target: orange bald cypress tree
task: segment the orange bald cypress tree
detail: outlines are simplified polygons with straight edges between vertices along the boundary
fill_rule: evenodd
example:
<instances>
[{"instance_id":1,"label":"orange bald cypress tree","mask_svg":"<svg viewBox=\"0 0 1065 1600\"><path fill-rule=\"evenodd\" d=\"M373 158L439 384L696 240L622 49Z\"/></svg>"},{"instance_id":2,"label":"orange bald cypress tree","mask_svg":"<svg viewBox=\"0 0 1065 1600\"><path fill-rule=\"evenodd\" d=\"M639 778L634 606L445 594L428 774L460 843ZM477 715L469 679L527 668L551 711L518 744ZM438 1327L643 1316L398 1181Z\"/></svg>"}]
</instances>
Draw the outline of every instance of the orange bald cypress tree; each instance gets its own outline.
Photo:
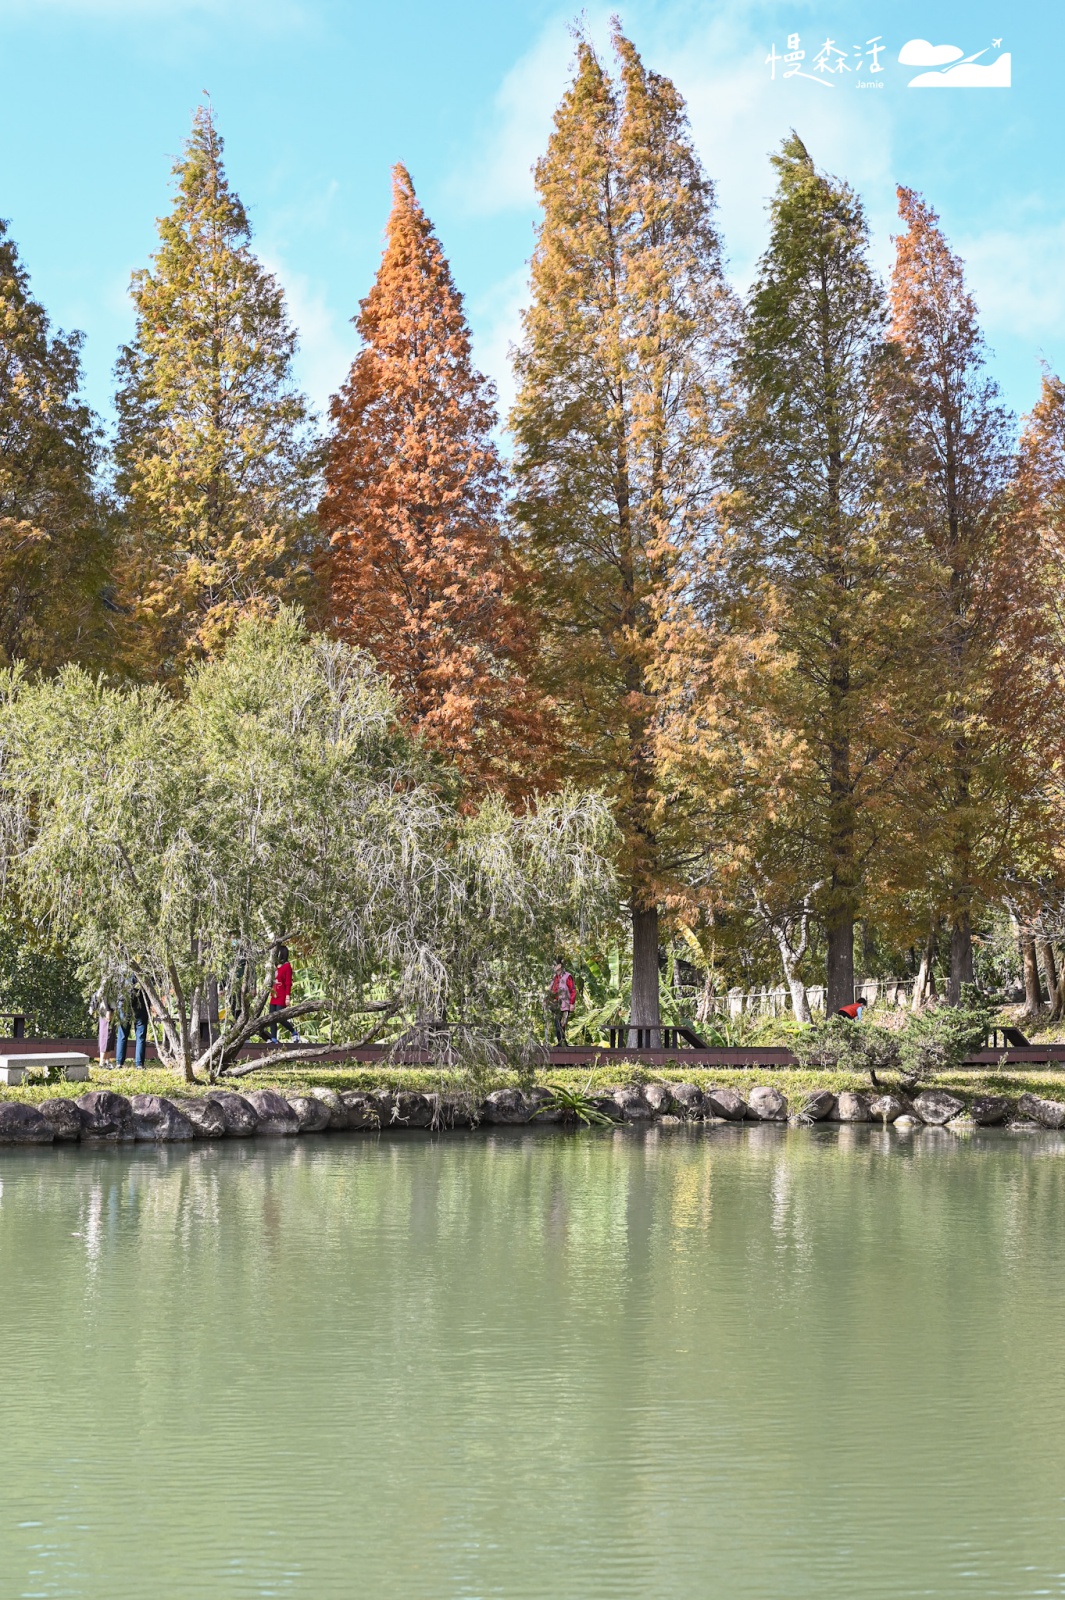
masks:
<instances>
[{"instance_id":1,"label":"orange bald cypress tree","mask_svg":"<svg viewBox=\"0 0 1065 1600\"><path fill-rule=\"evenodd\" d=\"M1038 831L1043 739L1043 680L1049 642L1035 530L1015 510L1013 424L986 369L976 307L965 286L962 262L950 250L934 213L913 190L898 189L899 212L906 229L897 239L891 294L891 337L899 359L887 397L889 439L884 466L884 508L909 550L908 579L920 651L911 682L914 756L900 779L900 815L913 832L907 847L896 837L896 855L908 854L932 916L945 919L950 935L950 999L956 1003L973 976L973 919L1003 891L1007 877Z\"/></svg>"},{"instance_id":2,"label":"orange bald cypress tree","mask_svg":"<svg viewBox=\"0 0 1065 1600\"><path fill-rule=\"evenodd\" d=\"M545 705L528 686L523 669L533 647L529 623L515 599L522 575L503 528L504 471L492 434L496 420L493 385L473 368L468 325L446 259L403 166L393 169L393 203L381 267L355 323L364 344L331 408L333 427L320 515L331 540L330 585L334 625L346 639L369 650L392 679L412 727L453 759L476 790L493 786L516 798L545 783Z\"/></svg>"}]
</instances>

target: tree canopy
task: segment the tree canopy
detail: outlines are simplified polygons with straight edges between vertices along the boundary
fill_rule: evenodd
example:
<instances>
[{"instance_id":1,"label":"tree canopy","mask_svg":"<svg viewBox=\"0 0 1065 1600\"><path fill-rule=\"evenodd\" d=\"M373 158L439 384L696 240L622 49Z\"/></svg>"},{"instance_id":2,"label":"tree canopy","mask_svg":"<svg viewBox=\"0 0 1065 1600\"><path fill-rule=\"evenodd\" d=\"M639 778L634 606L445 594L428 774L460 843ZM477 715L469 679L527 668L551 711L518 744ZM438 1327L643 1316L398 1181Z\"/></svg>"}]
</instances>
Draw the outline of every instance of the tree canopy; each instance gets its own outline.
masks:
<instances>
[{"instance_id":1,"label":"tree canopy","mask_svg":"<svg viewBox=\"0 0 1065 1600\"><path fill-rule=\"evenodd\" d=\"M402 730L388 684L365 654L307 629L297 614L284 610L277 620L245 619L221 657L189 668L180 699L153 685L109 686L73 666L48 681L8 672L0 720L4 840L7 890L75 945L88 987L138 983L153 1008L162 1058L191 1076L232 1071L240 1046L262 1029L280 944L292 940L319 976L324 996L293 1003L281 1018L328 1011L348 1035L366 1017L452 1019L474 1038L490 1017L526 1040L535 1032L536 1003L553 950L592 927L610 903L609 820L600 803L565 792L517 815L492 798L470 815L457 812L418 748ZM224 997L225 1018L204 1043L212 983ZM315 1047L291 1046L273 1058L312 1053Z\"/></svg>"},{"instance_id":2,"label":"tree canopy","mask_svg":"<svg viewBox=\"0 0 1065 1600\"><path fill-rule=\"evenodd\" d=\"M129 664L143 677L177 681L186 663L216 653L242 617L311 598L317 452L307 406L291 375L296 336L287 319L281 287L251 252L249 220L223 169L222 144L209 103L198 110L183 155L174 166L174 206L159 222L159 247L149 268L133 274L136 333L118 359L116 469L125 526L116 569L119 602L128 613Z\"/></svg>"},{"instance_id":3,"label":"tree canopy","mask_svg":"<svg viewBox=\"0 0 1065 1600\"><path fill-rule=\"evenodd\" d=\"M496 423L493 387L474 369L464 310L443 252L403 166L396 167L385 251L376 279L355 321L364 345L332 407L333 426L320 519L331 540L329 571L333 623L342 637L369 650L390 677L409 725L455 761L473 787L497 786L517 797L549 781L548 707L526 681L535 630L533 615L516 600L522 574L503 526L505 477L493 433Z\"/></svg>"}]
</instances>

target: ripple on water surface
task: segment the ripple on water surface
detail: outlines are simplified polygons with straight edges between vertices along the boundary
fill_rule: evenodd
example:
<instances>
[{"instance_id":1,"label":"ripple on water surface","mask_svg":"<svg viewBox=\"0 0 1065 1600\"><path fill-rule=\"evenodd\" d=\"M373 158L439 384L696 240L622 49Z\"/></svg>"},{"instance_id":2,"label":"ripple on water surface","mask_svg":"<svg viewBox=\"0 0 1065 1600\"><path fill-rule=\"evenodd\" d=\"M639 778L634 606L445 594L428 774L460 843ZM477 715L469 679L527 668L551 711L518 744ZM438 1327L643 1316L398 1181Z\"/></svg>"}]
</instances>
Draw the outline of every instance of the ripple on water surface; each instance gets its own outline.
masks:
<instances>
[{"instance_id":1,"label":"ripple on water surface","mask_svg":"<svg viewBox=\"0 0 1065 1600\"><path fill-rule=\"evenodd\" d=\"M1056 1136L911 1139L860 1129L637 1132L358 1136L152 1150L5 1152L0 1157L0 1294L6 1334L7 1380L0 1453L0 1596L124 1600L291 1596L418 1600L643 1600L1065 1596L1065 1407L1059 1373L1065 1297L1065 1141Z\"/></svg>"}]
</instances>

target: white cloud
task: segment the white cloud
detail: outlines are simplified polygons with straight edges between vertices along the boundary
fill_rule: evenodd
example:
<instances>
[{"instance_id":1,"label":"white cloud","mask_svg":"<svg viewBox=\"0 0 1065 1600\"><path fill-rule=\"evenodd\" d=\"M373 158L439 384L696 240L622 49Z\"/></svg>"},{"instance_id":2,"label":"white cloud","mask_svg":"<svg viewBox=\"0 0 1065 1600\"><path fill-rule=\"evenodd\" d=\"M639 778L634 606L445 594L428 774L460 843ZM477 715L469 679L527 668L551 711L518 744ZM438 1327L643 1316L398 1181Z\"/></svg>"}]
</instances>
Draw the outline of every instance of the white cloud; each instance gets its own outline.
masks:
<instances>
[{"instance_id":1,"label":"white cloud","mask_svg":"<svg viewBox=\"0 0 1065 1600\"><path fill-rule=\"evenodd\" d=\"M1061 262L1065 254L1065 223L1022 226L1014 230L998 229L961 239L956 247L966 266L967 279L981 313L981 319L991 335L1002 334L1041 346L1046 339L1065 336L1065 304L1061 292Z\"/></svg>"},{"instance_id":2,"label":"white cloud","mask_svg":"<svg viewBox=\"0 0 1065 1600\"><path fill-rule=\"evenodd\" d=\"M528 303L528 267L522 266L471 301L467 308L473 334L474 360L478 368L496 382L499 416L504 425L515 394L510 355L511 347L519 342L521 335L521 311Z\"/></svg>"},{"instance_id":3,"label":"white cloud","mask_svg":"<svg viewBox=\"0 0 1065 1600\"><path fill-rule=\"evenodd\" d=\"M794 127L819 167L845 177L866 199L880 254L894 221L894 184L891 117L883 97L860 92L850 84L828 91L812 83L774 81L764 64L769 40L754 33L744 8L738 7L653 56L648 48L644 56L672 76L687 100L694 138L706 169L717 185L722 234L736 282L746 288L767 238L767 205L776 183L769 157Z\"/></svg>"},{"instance_id":4,"label":"white cloud","mask_svg":"<svg viewBox=\"0 0 1065 1600\"><path fill-rule=\"evenodd\" d=\"M936 67L960 60L965 53L961 48L951 45L934 46L929 41L922 39L912 39L902 46L898 59L901 65Z\"/></svg>"},{"instance_id":5,"label":"white cloud","mask_svg":"<svg viewBox=\"0 0 1065 1600\"><path fill-rule=\"evenodd\" d=\"M530 51L520 58L506 75L496 93L483 142L483 154L464 171L455 175L450 186L469 215L493 215L503 211L529 209L535 201L532 168L548 142L554 110L566 84L574 43L566 25L558 19L547 25Z\"/></svg>"},{"instance_id":6,"label":"white cloud","mask_svg":"<svg viewBox=\"0 0 1065 1600\"><path fill-rule=\"evenodd\" d=\"M294 365L297 382L323 420L327 417L329 400L343 382L358 344L357 336L350 322L340 317L329 305L323 288L306 275L292 270L275 257L264 255L259 258L283 287L289 320L298 331L299 345Z\"/></svg>"}]
</instances>

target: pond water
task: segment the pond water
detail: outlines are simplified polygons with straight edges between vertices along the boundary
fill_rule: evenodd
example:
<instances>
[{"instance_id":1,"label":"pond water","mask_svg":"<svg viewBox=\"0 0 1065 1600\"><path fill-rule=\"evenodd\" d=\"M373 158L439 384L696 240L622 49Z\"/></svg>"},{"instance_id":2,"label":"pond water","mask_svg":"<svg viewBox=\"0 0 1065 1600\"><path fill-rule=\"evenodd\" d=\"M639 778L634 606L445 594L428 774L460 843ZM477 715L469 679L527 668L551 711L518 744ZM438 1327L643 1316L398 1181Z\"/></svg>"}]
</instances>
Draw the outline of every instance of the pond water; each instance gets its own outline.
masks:
<instances>
[{"instance_id":1,"label":"pond water","mask_svg":"<svg viewBox=\"0 0 1065 1600\"><path fill-rule=\"evenodd\" d=\"M181 1148L0 1153L0 1278L5 1376L0 1433L0 1596L127 1600L282 1596L420 1600L556 1600L1052 1596L1065 1595L1065 1142L1058 1136L901 1137L873 1131L749 1129L354 1136Z\"/></svg>"}]
</instances>

